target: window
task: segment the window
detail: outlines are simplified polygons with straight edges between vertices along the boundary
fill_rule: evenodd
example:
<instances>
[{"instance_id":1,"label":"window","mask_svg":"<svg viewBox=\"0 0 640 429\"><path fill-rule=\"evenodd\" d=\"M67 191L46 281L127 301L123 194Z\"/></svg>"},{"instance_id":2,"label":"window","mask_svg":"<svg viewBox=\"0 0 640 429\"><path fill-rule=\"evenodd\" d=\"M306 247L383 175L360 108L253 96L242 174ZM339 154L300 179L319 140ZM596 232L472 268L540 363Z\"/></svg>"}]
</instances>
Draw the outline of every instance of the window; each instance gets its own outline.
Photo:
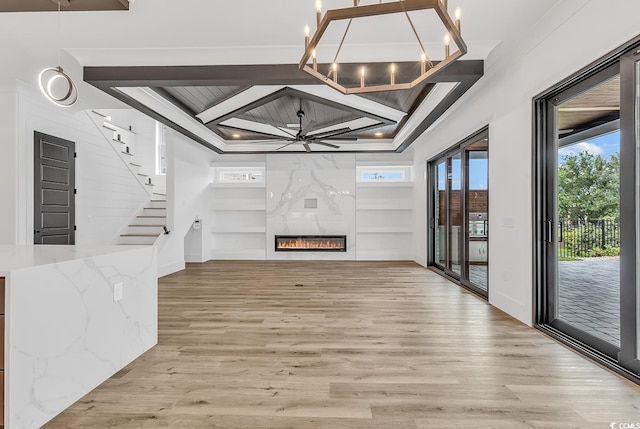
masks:
<instances>
[{"instance_id":1,"label":"window","mask_svg":"<svg viewBox=\"0 0 640 429\"><path fill-rule=\"evenodd\" d=\"M360 182L406 182L411 181L411 167L407 166L393 167L389 166L387 167L358 167L357 180Z\"/></svg>"},{"instance_id":2,"label":"window","mask_svg":"<svg viewBox=\"0 0 640 429\"><path fill-rule=\"evenodd\" d=\"M260 168L238 167L219 167L217 170L217 181L220 183L257 183L264 182L264 170Z\"/></svg>"},{"instance_id":3,"label":"window","mask_svg":"<svg viewBox=\"0 0 640 429\"><path fill-rule=\"evenodd\" d=\"M167 157L166 136L166 127L162 124L160 122L156 122L156 175L166 175L166 161Z\"/></svg>"}]
</instances>

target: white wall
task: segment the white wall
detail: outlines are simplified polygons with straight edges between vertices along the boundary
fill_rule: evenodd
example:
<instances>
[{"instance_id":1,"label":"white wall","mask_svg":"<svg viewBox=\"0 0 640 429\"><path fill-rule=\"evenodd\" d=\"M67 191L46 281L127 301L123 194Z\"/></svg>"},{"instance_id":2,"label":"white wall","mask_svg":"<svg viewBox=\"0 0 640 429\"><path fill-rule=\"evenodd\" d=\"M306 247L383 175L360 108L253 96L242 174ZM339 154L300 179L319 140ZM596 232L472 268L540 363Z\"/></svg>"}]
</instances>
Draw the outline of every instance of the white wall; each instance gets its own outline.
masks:
<instances>
[{"instance_id":1,"label":"white wall","mask_svg":"<svg viewBox=\"0 0 640 429\"><path fill-rule=\"evenodd\" d=\"M17 99L17 94L14 88L8 88L5 90L0 91L0 201L3 201L0 205L0 244L17 244L16 218L17 184L16 176L17 172L17 149L15 136L17 119L16 109Z\"/></svg>"},{"instance_id":2,"label":"white wall","mask_svg":"<svg viewBox=\"0 0 640 429\"><path fill-rule=\"evenodd\" d=\"M168 167L167 177L168 229L172 232L161 245L159 257L159 272L161 277L185 268L185 237L191 228L196 216L204 220L202 228L206 229L210 210L209 187L212 179L211 172L211 162L212 152L208 149L175 132L171 131L167 133ZM203 234L200 245L205 249L210 249L209 234Z\"/></svg>"},{"instance_id":3,"label":"white wall","mask_svg":"<svg viewBox=\"0 0 640 429\"><path fill-rule=\"evenodd\" d=\"M14 141L18 150L16 180L18 184L17 219L14 224L18 235L16 244L33 244L33 172L34 130L75 142L77 156L76 163L76 223L77 227L76 244L107 244L114 243L123 227L143 203L147 200L148 196L111 145L89 117L91 113L83 111L73 112L57 107L45 100L41 94L31 87L23 84L18 86L17 101L17 137ZM0 188L4 188L8 185L3 182Z\"/></svg>"},{"instance_id":4,"label":"white wall","mask_svg":"<svg viewBox=\"0 0 640 429\"><path fill-rule=\"evenodd\" d=\"M156 174L156 121L149 117L133 109L100 109L100 113L107 115L111 118L111 122L126 129L130 126L132 131L136 134L122 133L121 139L127 142L131 152L134 156L136 163L142 166L139 172L149 176L155 185L153 192L165 193L166 187L166 176Z\"/></svg>"},{"instance_id":5,"label":"white wall","mask_svg":"<svg viewBox=\"0 0 640 429\"><path fill-rule=\"evenodd\" d=\"M488 124L490 137L489 210L490 230L489 235L489 302L527 324L532 324L533 291L532 270L532 100L534 96L639 34L640 2L627 0L600 1L572 0L560 3L545 16L534 29L515 42L498 48L487 61L485 75L446 115L434 128L423 135L414 145L416 171L423 167L427 160ZM426 222L416 222L416 260L421 262L426 252ZM416 212L426 206L426 194L416 188Z\"/></svg>"}]
</instances>

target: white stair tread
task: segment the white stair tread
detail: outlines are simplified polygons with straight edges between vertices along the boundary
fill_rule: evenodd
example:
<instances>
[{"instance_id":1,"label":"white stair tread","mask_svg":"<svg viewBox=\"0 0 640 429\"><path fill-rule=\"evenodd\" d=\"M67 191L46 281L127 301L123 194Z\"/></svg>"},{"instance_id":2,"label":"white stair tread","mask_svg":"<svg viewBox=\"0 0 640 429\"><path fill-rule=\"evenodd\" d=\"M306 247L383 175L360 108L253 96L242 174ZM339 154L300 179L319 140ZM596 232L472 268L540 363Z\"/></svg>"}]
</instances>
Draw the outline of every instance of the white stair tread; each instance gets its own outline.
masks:
<instances>
[{"instance_id":1,"label":"white stair tread","mask_svg":"<svg viewBox=\"0 0 640 429\"><path fill-rule=\"evenodd\" d=\"M160 235L161 234L149 234L140 233L136 234L122 234L119 236L124 237L156 237Z\"/></svg>"}]
</instances>

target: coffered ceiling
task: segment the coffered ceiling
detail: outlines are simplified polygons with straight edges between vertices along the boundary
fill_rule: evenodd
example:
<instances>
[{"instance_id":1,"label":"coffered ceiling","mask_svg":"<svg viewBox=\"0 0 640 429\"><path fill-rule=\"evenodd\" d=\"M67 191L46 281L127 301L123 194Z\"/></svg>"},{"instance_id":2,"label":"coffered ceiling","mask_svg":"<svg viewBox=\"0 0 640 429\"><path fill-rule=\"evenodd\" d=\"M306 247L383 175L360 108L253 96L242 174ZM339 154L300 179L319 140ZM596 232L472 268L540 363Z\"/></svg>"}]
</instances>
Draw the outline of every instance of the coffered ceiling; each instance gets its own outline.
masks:
<instances>
[{"instance_id":1,"label":"coffered ceiling","mask_svg":"<svg viewBox=\"0 0 640 429\"><path fill-rule=\"evenodd\" d=\"M84 73L85 81L219 153L247 153L289 151L337 151L356 152L403 151L483 75L483 60L469 60L455 63L436 76L411 89L370 93L359 95L344 95L300 71L295 64L273 65L166 67L86 67ZM383 72L389 64L377 64L369 67L371 84L388 79ZM416 73L416 63L397 63L399 80ZM357 77L356 64L341 65L347 76L350 68Z\"/></svg>"},{"instance_id":2,"label":"coffered ceiling","mask_svg":"<svg viewBox=\"0 0 640 429\"><path fill-rule=\"evenodd\" d=\"M401 151L407 148L482 76L486 59L488 67L503 60L495 47L515 43L547 16L559 13L560 17L579 9L559 0L449 0L450 8L462 7L462 33L470 51L460 61L413 90L344 96L299 70L297 66L303 52L303 27L315 23L315 0L237 0L226 2L195 0L177 3L173 0L71 0L72 7L112 3L113 10L97 12L86 6L84 11L63 13L60 19L52 13L0 13L0 56L8 66L0 69L0 90L15 90L17 82L36 88L39 70L60 64L79 86L80 102L68 111L135 107L217 152L224 153L274 152L283 145L290 133L297 134L297 113L301 106L304 110L303 125L314 120L313 133L325 136L332 127L350 130L328 141L340 148L312 144L312 151ZM357 67L367 62L367 80L388 79L388 62L392 58L401 73L414 76L418 67L414 37L409 27L374 20L354 23L341 65L341 78L347 84L358 76ZM416 27L437 62L442 53L442 28L429 25L429 19L415 16ZM7 0L0 3L22 10L55 10L56 4L53 0ZM352 0L323 0L323 10L351 6ZM326 49L332 50L339 41L339 27L335 35L329 34ZM281 151L303 151L305 147L295 143ZM265 126L281 130L275 135L265 135ZM374 4L379 0L360 0L364 4Z\"/></svg>"}]
</instances>

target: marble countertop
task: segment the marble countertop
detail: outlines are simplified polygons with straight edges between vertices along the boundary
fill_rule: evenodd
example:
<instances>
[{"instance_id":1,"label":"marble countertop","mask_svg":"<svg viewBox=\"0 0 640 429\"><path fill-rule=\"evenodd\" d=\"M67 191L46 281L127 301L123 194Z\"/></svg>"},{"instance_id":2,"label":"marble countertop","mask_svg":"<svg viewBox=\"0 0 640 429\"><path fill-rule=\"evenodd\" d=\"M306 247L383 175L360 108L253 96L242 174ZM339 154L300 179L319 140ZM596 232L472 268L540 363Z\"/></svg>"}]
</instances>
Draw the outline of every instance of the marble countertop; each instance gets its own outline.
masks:
<instances>
[{"instance_id":1,"label":"marble countertop","mask_svg":"<svg viewBox=\"0 0 640 429\"><path fill-rule=\"evenodd\" d=\"M145 246L90 245L24 245L20 246L8 245L0 245L0 276L6 275L12 271L32 267L47 265L97 256L118 253L140 248Z\"/></svg>"}]
</instances>

